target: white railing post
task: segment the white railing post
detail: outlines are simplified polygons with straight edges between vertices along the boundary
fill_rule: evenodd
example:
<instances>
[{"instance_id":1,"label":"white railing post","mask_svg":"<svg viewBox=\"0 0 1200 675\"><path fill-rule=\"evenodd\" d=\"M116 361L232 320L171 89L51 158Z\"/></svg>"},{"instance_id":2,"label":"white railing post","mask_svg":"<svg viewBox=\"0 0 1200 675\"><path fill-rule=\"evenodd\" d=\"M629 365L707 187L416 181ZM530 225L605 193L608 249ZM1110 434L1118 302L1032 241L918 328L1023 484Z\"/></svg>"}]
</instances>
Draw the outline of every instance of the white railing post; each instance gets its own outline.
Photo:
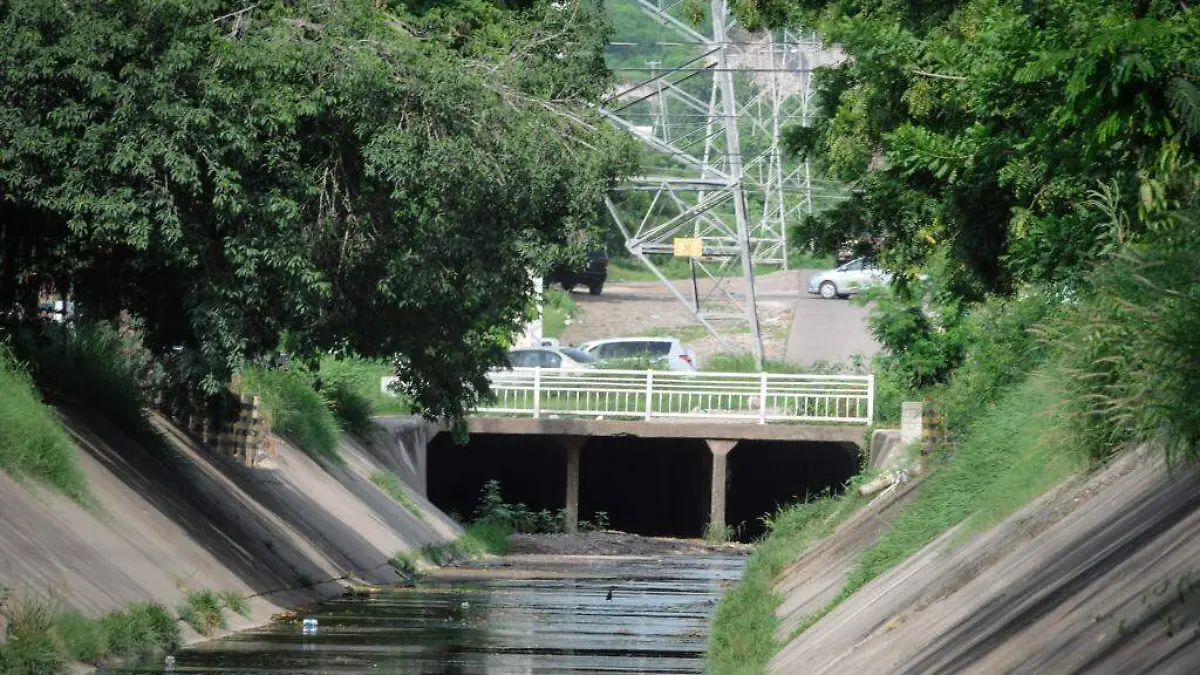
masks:
<instances>
[{"instance_id":1,"label":"white railing post","mask_svg":"<svg viewBox=\"0 0 1200 675\"><path fill-rule=\"evenodd\" d=\"M767 395L768 387L768 373L765 371L761 373L759 416L758 422L761 424L766 424Z\"/></svg>"},{"instance_id":2,"label":"white railing post","mask_svg":"<svg viewBox=\"0 0 1200 675\"><path fill-rule=\"evenodd\" d=\"M653 409L653 402L652 398L653 388L653 370L647 370L646 385L645 393L646 397L645 416L645 420L651 420Z\"/></svg>"},{"instance_id":3,"label":"white railing post","mask_svg":"<svg viewBox=\"0 0 1200 675\"><path fill-rule=\"evenodd\" d=\"M868 375L867 400L867 424L873 424L874 402L875 377L873 373Z\"/></svg>"},{"instance_id":4,"label":"white railing post","mask_svg":"<svg viewBox=\"0 0 1200 675\"><path fill-rule=\"evenodd\" d=\"M534 370L534 393L533 416L535 419L540 418L541 402L541 368L537 366Z\"/></svg>"}]
</instances>

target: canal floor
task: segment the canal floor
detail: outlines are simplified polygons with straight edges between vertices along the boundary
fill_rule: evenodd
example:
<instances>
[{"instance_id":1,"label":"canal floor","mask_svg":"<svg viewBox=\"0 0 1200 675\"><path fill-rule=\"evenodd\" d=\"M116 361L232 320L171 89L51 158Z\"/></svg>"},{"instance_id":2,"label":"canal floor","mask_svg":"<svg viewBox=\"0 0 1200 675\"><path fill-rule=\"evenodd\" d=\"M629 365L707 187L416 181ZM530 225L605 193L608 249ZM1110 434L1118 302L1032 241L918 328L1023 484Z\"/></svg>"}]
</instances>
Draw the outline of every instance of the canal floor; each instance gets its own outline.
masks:
<instances>
[{"instance_id":1,"label":"canal floor","mask_svg":"<svg viewBox=\"0 0 1200 675\"><path fill-rule=\"evenodd\" d=\"M276 624L180 652L169 670L162 660L122 673L226 673L240 675L340 675L393 674L448 675L530 673L701 673L709 625L719 596L740 577L745 557L721 555L685 556L588 556L526 555L444 569L423 579L416 587L383 591L371 596L338 598L310 608L302 617L317 619L317 631L306 634L299 622Z\"/></svg>"}]
</instances>

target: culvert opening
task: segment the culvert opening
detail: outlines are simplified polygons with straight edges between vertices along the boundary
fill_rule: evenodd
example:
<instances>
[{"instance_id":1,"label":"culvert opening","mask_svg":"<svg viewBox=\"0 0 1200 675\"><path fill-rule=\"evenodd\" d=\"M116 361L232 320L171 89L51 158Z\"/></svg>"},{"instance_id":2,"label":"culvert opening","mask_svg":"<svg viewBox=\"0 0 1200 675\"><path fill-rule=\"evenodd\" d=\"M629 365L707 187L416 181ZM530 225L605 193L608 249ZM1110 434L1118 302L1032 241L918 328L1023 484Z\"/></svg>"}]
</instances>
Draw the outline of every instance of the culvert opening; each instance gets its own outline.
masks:
<instances>
[{"instance_id":1,"label":"culvert opening","mask_svg":"<svg viewBox=\"0 0 1200 675\"><path fill-rule=\"evenodd\" d=\"M739 541L752 541L766 532L762 517L772 515L780 508L821 494L828 490L837 495L859 468L859 448L853 443L789 441L740 441L730 454L728 460L727 504L726 519Z\"/></svg>"},{"instance_id":2,"label":"culvert opening","mask_svg":"<svg viewBox=\"0 0 1200 675\"><path fill-rule=\"evenodd\" d=\"M592 437L583 445L580 457L580 520L595 521L598 512L604 512L610 529L649 536L702 537L710 518L712 456L707 444L701 439L658 439L631 437ZM427 495L435 505L464 522L472 516L487 480L499 480L505 502L522 503L532 510L559 510L566 506L567 451L556 437L543 435L472 434L467 445L459 446L445 433L433 438L428 449ZM859 468L858 446L849 443L784 441L740 441L727 458L726 521L738 541L752 541L766 532L761 517L774 513L779 507L830 491L837 493Z\"/></svg>"},{"instance_id":3,"label":"culvert opening","mask_svg":"<svg viewBox=\"0 0 1200 675\"><path fill-rule=\"evenodd\" d=\"M440 433L429 443L427 454L427 496L436 506L465 524L469 521L478 504L485 483L493 478L500 482L504 500L510 504L522 503L534 511L546 509L557 511L565 506L566 451L552 437L536 435L471 434L468 444L457 446L449 433Z\"/></svg>"}]
</instances>

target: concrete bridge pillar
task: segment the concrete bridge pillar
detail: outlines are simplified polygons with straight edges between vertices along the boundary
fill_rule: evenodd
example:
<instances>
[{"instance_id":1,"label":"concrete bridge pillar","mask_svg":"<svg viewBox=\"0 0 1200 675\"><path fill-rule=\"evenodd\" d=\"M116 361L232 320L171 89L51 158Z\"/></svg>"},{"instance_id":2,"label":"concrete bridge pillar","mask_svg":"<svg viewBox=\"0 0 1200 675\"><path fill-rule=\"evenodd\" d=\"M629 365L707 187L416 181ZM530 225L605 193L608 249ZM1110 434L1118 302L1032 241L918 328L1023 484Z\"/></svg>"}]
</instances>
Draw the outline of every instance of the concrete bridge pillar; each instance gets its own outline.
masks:
<instances>
[{"instance_id":1,"label":"concrete bridge pillar","mask_svg":"<svg viewBox=\"0 0 1200 675\"><path fill-rule=\"evenodd\" d=\"M706 442L712 454L712 469L710 501L710 518L709 535L724 537L726 506L726 495L728 475L727 470L727 456L737 444L737 440L707 439Z\"/></svg>"},{"instance_id":2,"label":"concrete bridge pillar","mask_svg":"<svg viewBox=\"0 0 1200 675\"><path fill-rule=\"evenodd\" d=\"M558 441L567 450L566 477L566 519L565 528L568 533L574 533L578 531L579 509L580 465L580 457L581 449L587 441L587 437L579 436L559 436Z\"/></svg>"}]
</instances>

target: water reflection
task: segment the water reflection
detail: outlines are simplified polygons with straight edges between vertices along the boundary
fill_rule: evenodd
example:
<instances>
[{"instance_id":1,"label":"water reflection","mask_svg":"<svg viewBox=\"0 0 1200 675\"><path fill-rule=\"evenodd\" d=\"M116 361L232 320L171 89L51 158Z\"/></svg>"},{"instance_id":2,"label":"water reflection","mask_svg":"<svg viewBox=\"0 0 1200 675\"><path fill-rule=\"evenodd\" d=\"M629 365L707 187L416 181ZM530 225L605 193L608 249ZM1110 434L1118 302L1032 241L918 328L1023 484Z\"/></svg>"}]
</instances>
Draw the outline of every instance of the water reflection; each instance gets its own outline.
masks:
<instances>
[{"instance_id":1,"label":"water reflection","mask_svg":"<svg viewBox=\"0 0 1200 675\"><path fill-rule=\"evenodd\" d=\"M594 673L701 673L708 624L720 592L740 575L743 558L725 556L609 558L572 558L557 556L522 556L508 561L449 571L448 578L430 579L418 587L385 592L372 597L338 599L319 605L305 615L319 619L317 633L305 636L300 625L275 625L225 640L208 643L176 655L173 673L231 673L241 675L359 674ZM161 662L126 672L164 673Z\"/></svg>"}]
</instances>

